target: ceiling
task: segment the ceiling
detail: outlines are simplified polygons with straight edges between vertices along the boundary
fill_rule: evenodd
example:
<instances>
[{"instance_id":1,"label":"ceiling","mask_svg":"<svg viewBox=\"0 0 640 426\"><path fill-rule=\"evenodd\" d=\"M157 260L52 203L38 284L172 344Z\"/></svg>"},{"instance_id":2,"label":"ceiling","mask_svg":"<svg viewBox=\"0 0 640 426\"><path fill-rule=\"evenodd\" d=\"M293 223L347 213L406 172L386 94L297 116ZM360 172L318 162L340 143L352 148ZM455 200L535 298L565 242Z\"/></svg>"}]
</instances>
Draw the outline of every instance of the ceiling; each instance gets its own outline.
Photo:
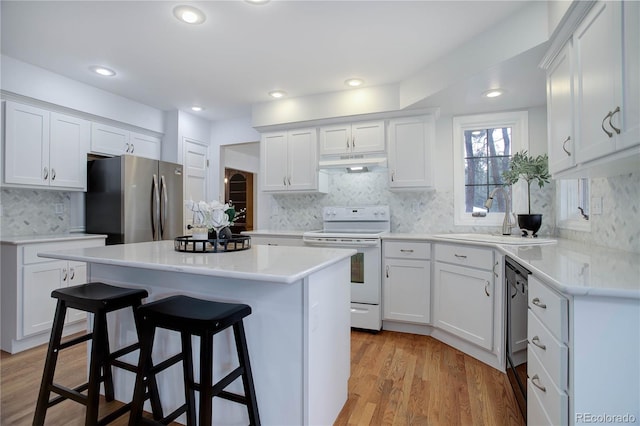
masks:
<instances>
[{"instance_id":1,"label":"ceiling","mask_svg":"<svg viewBox=\"0 0 640 426\"><path fill-rule=\"evenodd\" d=\"M527 4L523 1L272 1L257 6L244 0L188 2L206 13L206 21L199 25L189 25L177 20L171 10L181 2L165 1L3 1L1 5L1 49L3 54L162 110L188 110L194 104L206 109L196 114L214 121L250 115L251 104L269 101L268 91L281 88L292 98L348 89L343 82L350 77L362 77L366 87L400 83L439 58L474 38ZM534 66L534 86L523 81L522 69L511 73L520 85L539 88L527 103L544 102L544 74ZM464 104L465 93L438 93L424 105L436 102L450 103L453 95ZM480 74L452 91L473 90L486 84ZM116 77L101 77L88 70L93 65L107 66L117 72ZM542 54L534 52L538 57L522 61L529 67ZM501 68L486 73L510 73Z\"/></svg>"}]
</instances>

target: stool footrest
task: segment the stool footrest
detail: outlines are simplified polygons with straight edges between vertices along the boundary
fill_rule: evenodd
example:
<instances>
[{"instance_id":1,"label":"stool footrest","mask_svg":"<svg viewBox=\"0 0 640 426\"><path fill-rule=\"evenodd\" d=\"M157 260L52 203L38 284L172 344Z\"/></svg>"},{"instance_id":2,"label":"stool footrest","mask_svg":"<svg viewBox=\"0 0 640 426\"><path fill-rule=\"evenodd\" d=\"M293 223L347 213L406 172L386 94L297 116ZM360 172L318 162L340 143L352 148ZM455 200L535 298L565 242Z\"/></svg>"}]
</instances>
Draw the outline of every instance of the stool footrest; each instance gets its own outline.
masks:
<instances>
[{"instance_id":1,"label":"stool footrest","mask_svg":"<svg viewBox=\"0 0 640 426\"><path fill-rule=\"evenodd\" d=\"M217 395L215 396L234 402L241 404L247 405L247 398L243 395L241 395L233 393L226 391L222 391Z\"/></svg>"},{"instance_id":2,"label":"stool footrest","mask_svg":"<svg viewBox=\"0 0 640 426\"><path fill-rule=\"evenodd\" d=\"M77 337L61 342L58 346L58 350L61 350L92 339L93 337L93 332Z\"/></svg>"},{"instance_id":3,"label":"stool footrest","mask_svg":"<svg viewBox=\"0 0 640 426\"><path fill-rule=\"evenodd\" d=\"M240 366L235 369L222 379L215 384L213 386L211 391L213 396L217 396L231 383L239 377L244 373L244 368ZM202 392L201 386L197 386L198 390Z\"/></svg>"},{"instance_id":4,"label":"stool footrest","mask_svg":"<svg viewBox=\"0 0 640 426\"><path fill-rule=\"evenodd\" d=\"M48 402L47 406L50 407L57 404L62 401L67 399L71 399L79 403L86 404L87 396L80 392L88 389L88 382L75 388L70 388L53 383L51 386L50 390L56 393L60 396L53 399Z\"/></svg>"},{"instance_id":5,"label":"stool footrest","mask_svg":"<svg viewBox=\"0 0 640 426\"><path fill-rule=\"evenodd\" d=\"M182 353L179 353L158 364L154 366L150 369L150 373L155 374L183 360L184 356Z\"/></svg>"},{"instance_id":6,"label":"stool footrest","mask_svg":"<svg viewBox=\"0 0 640 426\"><path fill-rule=\"evenodd\" d=\"M121 357L140 348L140 347L139 343L135 343L117 350L113 352L109 355L109 359L116 359Z\"/></svg>"}]
</instances>

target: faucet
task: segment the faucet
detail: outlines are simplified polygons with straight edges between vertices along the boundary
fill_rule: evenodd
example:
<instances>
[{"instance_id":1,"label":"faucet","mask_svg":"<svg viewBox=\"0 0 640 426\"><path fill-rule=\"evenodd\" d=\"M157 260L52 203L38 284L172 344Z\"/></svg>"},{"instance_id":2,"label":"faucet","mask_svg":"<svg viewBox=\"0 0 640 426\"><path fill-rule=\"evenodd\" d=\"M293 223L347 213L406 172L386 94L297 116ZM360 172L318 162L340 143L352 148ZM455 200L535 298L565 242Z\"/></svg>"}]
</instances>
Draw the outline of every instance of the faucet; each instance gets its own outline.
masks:
<instances>
[{"instance_id":1,"label":"faucet","mask_svg":"<svg viewBox=\"0 0 640 426\"><path fill-rule=\"evenodd\" d=\"M502 226L502 235L511 235L512 228L516 226L515 214L511 212L510 199L508 192L502 187L496 187L490 194L488 199L485 201L485 206L489 212L492 205L494 197L498 191L502 192L505 198L505 214ZM513 222L511 218L510 212L513 217Z\"/></svg>"}]
</instances>

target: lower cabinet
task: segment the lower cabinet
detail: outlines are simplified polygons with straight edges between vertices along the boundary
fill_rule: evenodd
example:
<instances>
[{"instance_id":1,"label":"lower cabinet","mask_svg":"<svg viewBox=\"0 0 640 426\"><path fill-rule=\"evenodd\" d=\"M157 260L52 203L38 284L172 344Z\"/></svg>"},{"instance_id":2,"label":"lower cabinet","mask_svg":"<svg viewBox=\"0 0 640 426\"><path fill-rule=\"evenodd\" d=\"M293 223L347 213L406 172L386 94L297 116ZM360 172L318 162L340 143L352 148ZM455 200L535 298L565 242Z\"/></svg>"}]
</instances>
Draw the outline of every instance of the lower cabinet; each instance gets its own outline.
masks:
<instances>
[{"instance_id":1,"label":"lower cabinet","mask_svg":"<svg viewBox=\"0 0 640 426\"><path fill-rule=\"evenodd\" d=\"M1 349L12 354L48 342L53 321L57 299L51 298L51 293L56 289L85 283L87 279L87 265L81 262L61 261L38 257L39 252L98 246L104 246L104 237L66 240L62 239L51 242L15 244L3 242L1 248L2 253L1 324ZM70 326L65 329L65 335L82 330L85 326L86 312L69 309L65 320Z\"/></svg>"},{"instance_id":2,"label":"lower cabinet","mask_svg":"<svg viewBox=\"0 0 640 426\"><path fill-rule=\"evenodd\" d=\"M430 244L426 242L386 241L383 244L383 255L384 259L382 280L383 284L383 319L423 324L428 324L430 320L431 287L430 276Z\"/></svg>"}]
</instances>

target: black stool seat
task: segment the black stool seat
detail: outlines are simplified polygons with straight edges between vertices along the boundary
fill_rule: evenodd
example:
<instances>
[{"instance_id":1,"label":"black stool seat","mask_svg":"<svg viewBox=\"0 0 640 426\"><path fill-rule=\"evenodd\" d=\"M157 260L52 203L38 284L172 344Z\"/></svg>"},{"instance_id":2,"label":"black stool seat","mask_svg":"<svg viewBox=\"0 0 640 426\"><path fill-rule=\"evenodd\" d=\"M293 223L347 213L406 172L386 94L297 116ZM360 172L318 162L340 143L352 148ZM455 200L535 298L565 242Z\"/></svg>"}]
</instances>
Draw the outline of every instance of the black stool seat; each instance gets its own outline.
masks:
<instances>
[{"instance_id":1,"label":"black stool seat","mask_svg":"<svg viewBox=\"0 0 640 426\"><path fill-rule=\"evenodd\" d=\"M117 359L139 348L139 342L132 344L111 353L109 348L106 313L129 307L135 310L148 295L146 290L123 288L97 282L53 290L51 297L58 299L46 360L34 417L33 425L43 425L48 408L65 400L70 399L86 406L85 425L100 425L109 423L131 409L131 403L126 404L98 420L100 384L104 383L106 401L112 401L114 397L113 381L111 367L115 366L133 372L137 372L137 366ZM91 352L89 362L88 382L71 389L53 382L59 351L92 339ZM93 314L93 332L61 342L67 308L77 309ZM49 400L51 392L58 394L56 398ZM157 399L157 394L152 394L152 401ZM81 392L87 391L86 395Z\"/></svg>"},{"instance_id":2,"label":"black stool seat","mask_svg":"<svg viewBox=\"0 0 640 426\"><path fill-rule=\"evenodd\" d=\"M187 419L187 425L196 425L195 391L199 391L199 425L211 425L212 415L212 397L219 397L246 405L251 426L260 424L256 398L243 323L243 319L251 314L251 307L244 304L225 303L178 295L145 304L138 308L136 312L140 329L140 358L129 425L132 426L144 423L161 424L168 424L184 413ZM152 412L154 421L142 418L142 405L146 397L145 388L149 389L151 395L157 394L156 374L181 361L183 365L185 396L185 403L168 415L164 417L162 406L151 401ZM213 336L229 327L233 327L239 366L217 383L212 383L213 369ZM151 356L156 327L180 332L181 336L182 352L166 360L154 365ZM191 335L200 336L200 379L198 384L194 381L191 340ZM244 396L223 390L239 377L243 380Z\"/></svg>"}]
</instances>

